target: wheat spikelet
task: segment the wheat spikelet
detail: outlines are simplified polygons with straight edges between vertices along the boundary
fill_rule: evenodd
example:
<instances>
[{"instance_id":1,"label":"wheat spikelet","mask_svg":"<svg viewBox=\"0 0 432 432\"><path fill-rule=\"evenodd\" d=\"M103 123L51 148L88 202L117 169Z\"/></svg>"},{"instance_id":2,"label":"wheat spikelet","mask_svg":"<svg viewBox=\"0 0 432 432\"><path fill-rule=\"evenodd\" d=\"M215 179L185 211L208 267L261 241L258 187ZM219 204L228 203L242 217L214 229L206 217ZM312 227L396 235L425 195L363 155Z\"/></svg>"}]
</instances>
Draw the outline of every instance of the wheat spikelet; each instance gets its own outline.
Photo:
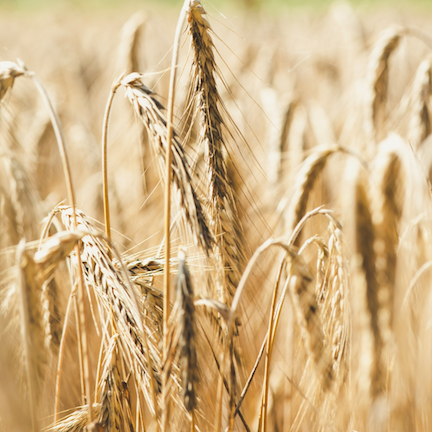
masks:
<instances>
[{"instance_id":1,"label":"wheat spikelet","mask_svg":"<svg viewBox=\"0 0 432 432\"><path fill-rule=\"evenodd\" d=\"M430 99L432 92L432 77L431 73L432 65L432 57L430 56L422 61L417 70L413 85L411 97L412 99L412 108L409 126L409 134L408 138L411 145L416 149L418 149L421 143L430 135L431 131Z\"/></svg>"},{"instance_id":2,"label":"wheat spikelet","mask_svg":"<svg viewBox=\"0 0 432 432\"><path fill-rule=\"evenodd\" d=\"M119 50L119 62L121 70L125 70L126 74L139 71L140 70L138 57L139 41L143 28L146 22L146 16L141 12L137 12L123 25L121 39Z\"/></svg>"},{"instance_id":3,"label":"wheat spikelet","mask_svg":"<svg viewBox=\"0 0 432 432\"><path fill-rule=\"evenodd\" d=\"M240 276L243 263L242 248L240 244L239 236L241 229L231 182L228 176L225 155L227 151L222 130L224 124L222 113L224 106L217 88L216 79L218 72L214 55L214 45L210 34L211 30L210 25L205 17L206 12L199 1L191 0L188 16L189 30L191 36L194 59L192 68L194 92L198 100L198 107L202 115L201 139L205 145L208 184L208 191L213 232L216 242L214 252L218 261L217 299L226 303L230 302L235 292Z\"/></svg>"},{"instance_id":4,"label":"wheat spikelet","mask_svg":"<svg viewBox=\"0 0 432 432\"><path fill-rule=\"evenodd\" d=\"M382 32L369 57L366 74L365 83L365 118L364 127L368 139L372 143L376 143L385 137L384 123L386 119L386 105L388 92L389 60L391 55L397 47L404 33L403 27L391 27Z\"/></svg>"},{"instance_id":5,"label":"wheat spikelet","mask_svg":"<svg viewBox=\"0 0 432 432\"><path fill-rule=\"evenodd\" d=\"M196 242L208 253L211 249L212 240L200 202L192 185L192 180L188 163L184 151L175 135L174 134L172 145L173 156L172 165L172 176L174 185L176 189L176 198L185 220L194 236ZM126 88L126 95L146 127L150 135L157 154L161 157L163 162L165 159L167 132L167 125L162 106L154 97L154 93L146 86L141 82L141 75L134 73L124 78L121 83Z\"/></svg>"},{"instance_id":6,"label":"wheat spikelet","mask_svg":"<svg viewBox=\"0 0 432 432\"><path fill-rule=\"evenodd\" d=\"M108 316L112 313L116 319L117 330L119 334L119 343L122 347L122 351L131 354L124 357L125 364L139 376L144 378L139 386L152 410L157 409L153 405L153 397L151 393L152 383L152 375L157 380L156 392L160 384L160 351L158 347L161 341L162 335L149 328L152 323L146 320L143 331L147 334L141 334L139 323L141 311L136 309L133 299L134 293L130 292L122 275L118 271L110 258L108 249L99 238L93 235L85 235L82 239L82 247L80 261L83 267L86 284L93 289L107 312ZM77 228L82 231L97 233L81 211L77 210ZM59 207L64 225L69 231L72 227L72 210L68 207ZM149 352L146 352L145 344L148 340ZM148 359L151 359L151 365L148 364ZM143 306L151 308L149 304Z\"/></svg>"},{"instance_id":7,"label":"wheat spikelet","mask_svg":"<svg viewBox=\"0 0 432 432\"><path fill-rule=\"evenodd\" d=\"M179 251L179 261L177 278L176 283L176 300L179 313L179 322L178 326L179 338L179 351L183 398L184 404L189 413L193 413L197 403L197 397L196 392L198 381L198 371L196 341L197 331L195 314L194 295L190 273L186 263L186 257L184 251Z\"/></svg>"},{"instance_id":8,"label":"wheat spikelet","mask_svg":"<svg viewBox=\"0 0 432 432\"><path fill-rule=\"evenodd\" d=\"M292 232L298 223L305 214L309 195L314 186L316 180L318 176L323 170L329 157L336 152L342 150L342 148L335 145L329 146L320 146L305 160L296 177L294 188L291 198L290 204L284 215L287 232ZM279 205L280 207L284 207L287 200L286 197Z\"/></svg>"}]
</instances>

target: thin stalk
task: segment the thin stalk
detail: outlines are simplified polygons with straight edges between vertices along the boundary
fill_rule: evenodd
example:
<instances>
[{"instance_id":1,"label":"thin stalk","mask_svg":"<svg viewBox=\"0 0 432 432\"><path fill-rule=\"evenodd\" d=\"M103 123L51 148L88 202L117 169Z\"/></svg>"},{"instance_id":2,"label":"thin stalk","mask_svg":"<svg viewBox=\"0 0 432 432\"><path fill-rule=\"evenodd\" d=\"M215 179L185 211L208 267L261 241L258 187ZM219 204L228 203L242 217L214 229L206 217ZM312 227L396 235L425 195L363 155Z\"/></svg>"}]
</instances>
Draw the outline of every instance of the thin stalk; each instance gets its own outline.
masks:
<instances>
[{"instance_id":1,"label":"thin stalk","mask_svg":"<svg viewBox=\"0 0 432 432\"><path fill-rule=\"evenodd\" d=\"M49 114L50 118L55 134L60 154L62 161L69 201L73 211L73 227L76 231L77 224L74 189L73 186L69 160L66 147L64 134L61 125L59 117L44 85L34 72L27 71L27 76L31 77L44 102ZM86 386L86 401L88 408L88 413L89 423L93 422L93 416L90 383L90 368L88 350L88 344L86 326L84 298L84 280L81 265L78 265L78 275L79 283L78 288L79 330L82 338L82 342L84 369L84 379ZM80 256L80 242L78 242L75 248L78 260Z\"/></svg>"},{"instance_id":2,"label":"thin stalk","mask_svg":"<svg viewBox=\"0 0 432 432\"><path fill-rule=\"evenodd\" d=\"M223 354L221 364L221 375L219 376L216 397L216 411L215 432L219 432L221 428L222 416L223 383L221 378L225 376L227 353L230 341L233 334L234 323L239 302L245 288L246 283L252 271L255 267L257 261L261 254L271 247L274 246L278 246L288 251L289 250L287 245L283 243L285 238L274 239L270 238L257 249L248 263L239 283L231 306L227 327L227 335L224 342Z\"/></svg>"},{"instance_id":3,"label":"thin stalk","mask_svg":"<svg viewBox=\"0 0 432 432\"><path fill-rule=\"evenodd\" d=\"M78 326L77 333L77 338L78 354L80 370L80 378L81 396L82 404L85 405L86 403L86 384L84 378L85 373L84 370L83 352L82 348L82 344L81 333L79 327L79 308L77 299L75 293L74 293L73 297L75 317L75 320Z\"/></svg>"},{"instance_id":4,"label":"thin stalk","mask_svg":"<svg viewBox=\"0 0 432 432\"><path fill-rule=\"evenodd\" d=\"M175 89L181 35L183 26L189 6L191 0L185 0L184 4L181 10L176 29L173 51L171 69L169 91L167 121L167 141L165 173L166 175L165 200L164 204L165 208L165 222L164 226L165 240L164 290L163 311L163 364L165 364L168 354L169 317L170 315L170 230L171 208L171 191L172 151L171 146L173 135L173 117L174 111ZM163 401L162 408L163 413L162 428L163 432L168 430L168 411L163 408L167 406L166 401ZM166 374L162 374L163 378L162 389L163 396L167 395L166 387L168 383L168 378Z\"/></svg>"},{"instance_id":5,"label":"thin stalk","mask_svg":"<svg viewBox=\"0 0 432 432\"><path fill-rule=\"evenodd\" d=\"M267 343L265 367L265 376L263 386L263 395L261 411L262 421L261 431L266 432L267 410L268 399L269 377L271 357L273 344L272 345L274 331L273 327L274 323L274 316L276 305L277 296L283 269L285 262L285 255L280 266L274 290L273 295L269 320L268 333L271 337L268 337Z\"/></svg>"},{"instance_id":6,"label":"thin stalk","mask_svg":"<svg viewBox=\"0 0 432 432\"><path fill-rule=\"evenodd\" d=\"M123 74L113 82L108 99L106 106L103 122L102 137L102 162L103 184L104 215L105 225L105 232L109 239L111 239L111 229L109 207L108 184L108 170L107 163L108 153L107 146L108 132L109 122L113 101L117 90L120 86L121 81L125 75Z\"/></svg>"}]
</instances>

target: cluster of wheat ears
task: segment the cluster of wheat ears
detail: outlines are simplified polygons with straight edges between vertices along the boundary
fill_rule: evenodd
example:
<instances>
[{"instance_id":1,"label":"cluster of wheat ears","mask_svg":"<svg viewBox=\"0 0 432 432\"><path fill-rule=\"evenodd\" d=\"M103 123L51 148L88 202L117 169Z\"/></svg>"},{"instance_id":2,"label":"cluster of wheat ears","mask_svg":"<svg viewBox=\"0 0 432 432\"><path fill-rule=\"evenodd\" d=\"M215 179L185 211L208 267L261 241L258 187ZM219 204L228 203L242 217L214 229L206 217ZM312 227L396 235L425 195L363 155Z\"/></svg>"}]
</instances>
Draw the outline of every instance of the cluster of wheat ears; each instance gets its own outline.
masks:
<instances>
[{"instance_id":1,"label":"cluster of wheat ears","mask_svg":"<svg viewBox=\"0 0 432 432\"><path fill-rule=\"evenodd\" d=\"M1 282L0 299L0 431L251 431L429 431L432 426L432 294L429 283L432 260L431 138L432 38L415 26L392 26L369 38L360 19L347 4L337 3L330 13L340 25L338 38L348 44L343 71L330 51L303 68L299 62L291 68L277 44L265 43L261 50L249 49L231 78L226 75L231 68L219 53L208 15L199 0L186 0L180 13L169 67L161 74L140 74L139 38L147 19L139 13L125 24L120 47L121 71L109 90L106 79L96 91L107 100L105 112L91 103L96 78L90 73L95 61L84 69L75 58L64 67L55 102L38 75L21 60L0 62L1 138L0 211ZM86 97L79 114L91 120L95 107L102 118L101 150L82 129L61 127L69 122L67 91ZM120 110L115 96L123 90L126 97ZM85 214L76 202L90 202ZM259 74L258 85L244 89Z\"/></svg>"}]
</instances>

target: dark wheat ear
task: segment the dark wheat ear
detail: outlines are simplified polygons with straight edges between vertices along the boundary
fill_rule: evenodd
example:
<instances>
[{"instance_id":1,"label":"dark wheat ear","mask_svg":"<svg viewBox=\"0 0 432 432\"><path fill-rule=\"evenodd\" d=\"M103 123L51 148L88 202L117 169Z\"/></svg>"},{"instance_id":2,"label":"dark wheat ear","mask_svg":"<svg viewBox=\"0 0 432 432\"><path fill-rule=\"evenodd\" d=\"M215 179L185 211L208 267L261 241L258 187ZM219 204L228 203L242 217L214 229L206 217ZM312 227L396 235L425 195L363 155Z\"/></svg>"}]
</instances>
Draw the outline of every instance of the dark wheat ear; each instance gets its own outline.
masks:
<instances>
[{"instance_id":1,"label":"dark wheat ear","mask_svg":"<svg viewBox=\"0 0 432 432\"><path fill-rule=\"evenodd\" d=\"M375 245L377 278L379 285L379 313L378 318L384 342L389 342L392 330L392 325L394 317L394 308L397 262L397 250L399 242L399 235L402 216L405 199L407 170L404 160L409 150L407 143L396 135L392 135L380 144L379 150L373 162L373 167L371 175L371 187L370 191L372 220L375 230Z\"/></svg>"},{"instance_id":2,"label":"dark wheat ear","mask_svg":"<svg viewBox=\"0 0 432 432\"><path fill-rule=\"evenodd\" d=\"M174 133L172 144L172 178L173 184L176 190L175 196L183 216L185 224L189 227L196 241L208 255L212 247L213 240L207 225L207 221L202 208L201 203L194 189L189 165L187 161L185 153L179 141L176 133ZM126 95L133 106L137 115L142 121L148 132L156 153L161 158L162 166L165 160L167 145L167 122L163 112L164 108L155 98L155 93L141 81L142 75L136 73L132 73L123 79L121 83L124 87L126 91Z\"/></svg>"},{"instance_id":3,"label":"dark wheat ear","mask_svg":"<svg viewBox=\"0 0 432 432\"><path fill-rule=\"evenodd\" d=\"M216 63L214 53L215 49L211 35L211 27L205 16L206 12L200 2L196 0L191 2L188 15L189 31L192 41L192 48L194 58L192 68L192 86L191 93L195 95L198 103L198 108L202 118L201 131L201 140L204 145L207 176L207 185L213 234L216 240L214 251L218 264L217 299L226 303L230 303L239 281L244 261L240 239L241 230L234 193L228 174L226 157L229 157L223 134L225 108L217 88L216 79L219 73Z\"/></svg>"},{"instance_id":4,"label":"dark wheat ear","mask_svg":"<svg viewBox=\"0 0 432 432\"><path fill-rule=\"evenodd\" d=\"M178 257L179 262L176 283L176 300L179 317L178 327L179 337L179 345L180 367L182 385L183 401L188 412L192 414L197 404L197 397L196 393L199 375L198 375L197 352L196 344L197 330L195 314L194 295L190 273L186 263L186 257L184 251L180 250Z\"/></svg>"},{"instance_id":5,"label":"dark wheat ear","mask_svg":"<svg viewBox=\"0 0 432 432\"><path fill-rule=\"evenodd\" d=\"M376 252L374 247L376 232L372 220L371 208L368 191L369 183L367 176L361 169L358 163L350 163L347 167L350 177L348 182L350 190L349 197L346 202L347 206L347 211L351 212L351 226L350 235L354 250L354 255L352 261L352 280L356 322L359 334L359 372L358 381L359 389L363 394L362 402L363 408L367 409L369 403L373 402L385 390L385 376L382 362L383 342L382 331L379 320L380 305L379 300L379 287L376 268Z\"/></svg>"}]
</instances>

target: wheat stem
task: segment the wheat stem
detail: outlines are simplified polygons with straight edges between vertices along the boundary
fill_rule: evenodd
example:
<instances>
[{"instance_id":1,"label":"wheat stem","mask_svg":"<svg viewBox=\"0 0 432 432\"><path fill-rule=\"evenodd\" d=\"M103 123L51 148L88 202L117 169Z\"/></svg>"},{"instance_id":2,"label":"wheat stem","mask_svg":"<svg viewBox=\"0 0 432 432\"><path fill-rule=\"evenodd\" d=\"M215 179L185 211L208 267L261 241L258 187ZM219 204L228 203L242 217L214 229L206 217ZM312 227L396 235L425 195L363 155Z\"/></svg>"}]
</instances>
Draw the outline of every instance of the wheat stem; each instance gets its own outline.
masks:
<instances>
[{"instance_id":1,"label":"wheat stem","mask_svg":"<svg viewBox=\"0 0 432 432\"><path fill-rule=\"evenodd\" d=\"M109 120L112 106L115 95L118 88L120 87L124 74L123 74L113 82L108 99L106 106L103 123L102 136L102 162L103 184L104 213L105 227L105 232L109 239L111 239L111 229L109 207L108 178L108 172L107 161L108 157L107 150L108 152L107 145L108 134Z\"/></svg>"},{"instance_id":2,"label":"wheat stem","mask_svg":"<svg viewBox=\"0 0 432 432\"><path fill-rule=\"evenodd\" d=\"M270 314L269 318L268 333L271 336L267 338L266 356L265 367L265 375L263 387L263 395L261 409L262 422L261 429L264 432L266 432L267 428L267 407L268 401L269 379L271 357L273 344L272 345L273 337L274 332L275 334L275 329L273 329L274 321L274 315L276 304L278 289L280 285L281 278L283 269L285 264L285 256L280 264L276 282L273 292Z\"/></svg>"},{"instance_id":3,"label":"wheat stem","mask_svg":"<svg viewBox=\"0 0 432 432\"><path fill-rule=\"evenodd\" d=\"M169 315L170 317L170 235L171 201L172 148L173 130L173 122L176 78L177 74L177 68L180 46L180 42L182 30L190 0L185 0L184 4L181 10L176 29L175 35L170 77L167 119L167 140L165 172L166 180L165 189L164 206L165 218L164 223L165 245L164 285L163 332L163 363L164 365L168 355ZM168 423L168 410L164 400L162 411L162 430L165 432L169 430ZM166 395L165 387L167 386L167 379L166 374L163 374L163 395Z\"/></svg>"}]
</instances>

